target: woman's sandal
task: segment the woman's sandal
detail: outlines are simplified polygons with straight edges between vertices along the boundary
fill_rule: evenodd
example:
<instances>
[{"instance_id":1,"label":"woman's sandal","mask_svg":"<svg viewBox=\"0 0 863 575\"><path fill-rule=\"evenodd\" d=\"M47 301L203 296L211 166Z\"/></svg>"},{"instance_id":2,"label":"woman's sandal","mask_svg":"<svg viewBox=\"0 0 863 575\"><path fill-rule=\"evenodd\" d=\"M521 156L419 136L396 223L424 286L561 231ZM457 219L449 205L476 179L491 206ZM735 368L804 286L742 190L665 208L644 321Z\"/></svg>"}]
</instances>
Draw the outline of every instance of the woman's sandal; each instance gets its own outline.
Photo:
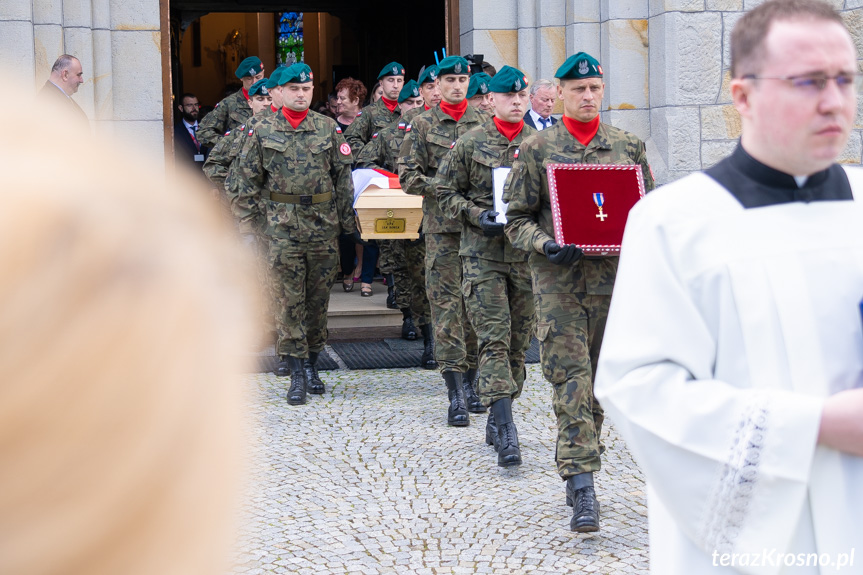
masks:
<instances>
[{"instance_id":1,"label":"woman's sandal","mask_svg":"<svg viewBox=\"0 0 863 575\"><path fill-rule=\"evenodd\" d=\"M373 291L371 285L367 284L363 284L361 287L361 296L364 297L369 297L373 295Z\"/></svg>"},{"instance_id":2,"label":"woman's sandal","mask_svg":"<svg viewBox=\"0 0 863 575\"><path fill-rule=\"evenodd\" d=\"M344 291L346 292L350 292L353 290L354 286L354 279L344 278L342 281Z\"/></svg>"}]
</instances>

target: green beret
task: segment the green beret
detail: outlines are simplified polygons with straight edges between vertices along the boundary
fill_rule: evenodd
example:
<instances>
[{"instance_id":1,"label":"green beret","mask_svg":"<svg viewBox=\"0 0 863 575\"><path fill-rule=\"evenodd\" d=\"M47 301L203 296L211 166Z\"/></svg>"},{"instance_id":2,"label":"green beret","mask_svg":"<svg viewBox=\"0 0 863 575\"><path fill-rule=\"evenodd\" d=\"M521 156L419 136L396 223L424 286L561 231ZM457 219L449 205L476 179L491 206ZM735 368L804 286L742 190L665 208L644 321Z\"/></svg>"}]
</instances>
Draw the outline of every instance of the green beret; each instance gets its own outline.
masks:
<instances>
[{"instance_id":1,"label":"green beret","mask_svg":"<svg viewBox=\"0 0 863 575\"><path fill-rule=\"evenodd\" d=\"M410 80L404 84L404 85L398 96L398 103L401 103L411 98L415 98L420 97L419 85L415 80Z\"/></svg>"},{"instance_id":2,"label":"green beret","mask_svg":"<svg viewBox=\"0 0 863 575\"><path fill-rule=\"evenodd\" d=\"M254 76L263 71L263 65L260 59L255 56L251 56L242 61L235 72L236 77L240 79L249 76Z\"/></svg>"},{"instance_id":3,"label":"green beret","mask_svg":"<svg viewBox=\"0 0 863 575\"><path fill-rule=\"evenodd\" d=\"M438 65L438 76L448 75L470 75L470 70L469 65L466 59L460 56L450 56L440 61Z\"/></svg>"},{"instance_id":4,"label":"green beret","mask_svg":"<svg viewBox=\"0 0 863 575\"><path fill-rule=\"evenodd\" d=\"M595 58L584 52L580 52L569 57L560 67L555 74L555 78L562 79L581 79L595 77L602 77L603 73L600 64Z\"/></svg>"},{"instance_id":5,"label":"green beret","mask_svg":"<svg viewBox=\"0 0 863 575\"><path fill-rule=\"evenodd\" d=\"M276 87L280 85L279 81L281 76L286 67L284 64L278 66L267 81L266 88L269 90Z\"/></svg>"},{"instance_id":6,"label":"green beret","mask_svg":"<svg viewBox=\"0 0 863 575\"><path fill-rule=\"evenodd\" d=\"M439 69L437 65L428 65L423 71L418 80L418 83L421 85L427 83L433 83L437 78L439 74Z\"/></svg>"},{"instance_id":7,"label":"green beret","mask_svg":"<svg viewBox=\"0 0 863 575\"><path fill-rule=\"evenodd\" d=\"M489 91L497 93L501 93L520 92L528 87L528 81L524 73L517 69L507 65L502 68L490 81L489 86Z\"/></svg>"},{"instance_id":8,"label":"green beret","mask_svg":"<svg viewBox=\"0 0 863 575\"><path fill-rule=\"evenodd\" d=\"M478 95L486 95L489 91L489 84L492 79L492 77L485 73L478 73L471 76L466 96L468 99Z\"/></svg>"},{"instance_id":9,"label":"green beret","mask_svg":"<svg viewBox=\"0 0 863 575\"><path fill-rule=\"evenodd\" d=\"M268 96L269 94L267 87L268 79L264 78L257 81L249 88L248 93L249 97L255 96L257 95Z\"/></svg>"},{"instance_id":10,"label":"green beret","mask_svg":"<svg viewBox=\"0 0 863 575\"><path fill-rule=\"evenodd\" d=\"M390 76L405 76L405 70L403 66L397 62L393 61L384 66L380 72L377 78L379 80L385 77Z\"/></svg>"},{"instance_id":11,"label":"green beret","mask_svg":"<svg viewBox=\"0 0 863 575\"><path fill-rule=\"evenodd\" d=\"M290 83L307 83L313 81L313 74L309 66L304 63L296 63L284 69L278 79L279 85L284 85Z\"/></svg>"}]
</instances>

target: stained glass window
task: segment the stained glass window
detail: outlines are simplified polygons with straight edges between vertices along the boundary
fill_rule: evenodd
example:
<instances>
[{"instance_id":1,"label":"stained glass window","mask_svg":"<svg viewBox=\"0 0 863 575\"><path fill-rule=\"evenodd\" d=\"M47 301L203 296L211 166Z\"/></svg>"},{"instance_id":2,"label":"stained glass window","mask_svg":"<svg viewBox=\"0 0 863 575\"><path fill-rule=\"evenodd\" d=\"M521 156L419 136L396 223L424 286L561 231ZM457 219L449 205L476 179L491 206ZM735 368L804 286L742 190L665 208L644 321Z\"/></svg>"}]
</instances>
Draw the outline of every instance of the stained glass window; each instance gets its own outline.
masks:
<instances>
[{"instance_id":1,"label":"stained glass window","mask_svg":"<svg viewBox=\"0 0 863 575\"><path fill-rule=\"evenodd\" d=\"M277 58L279 63L289 65L298 62L304 62L303 12L280 12L278 16L277 43Z\"/></svg>"}]
</instances>

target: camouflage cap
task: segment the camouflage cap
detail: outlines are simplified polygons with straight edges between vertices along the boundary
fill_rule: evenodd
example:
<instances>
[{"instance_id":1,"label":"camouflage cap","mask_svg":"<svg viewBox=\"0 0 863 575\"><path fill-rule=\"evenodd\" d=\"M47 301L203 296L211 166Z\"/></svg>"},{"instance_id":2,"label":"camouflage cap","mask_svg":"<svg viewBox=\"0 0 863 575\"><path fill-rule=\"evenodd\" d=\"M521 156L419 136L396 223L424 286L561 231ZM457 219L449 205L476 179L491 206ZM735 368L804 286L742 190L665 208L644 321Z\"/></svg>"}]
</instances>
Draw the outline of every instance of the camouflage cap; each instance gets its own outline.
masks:
<instances>
[{"instance_id":1,"label":"camouflage cap","mask_svg":"<svg viewBox=\"0 0 863 575\"><path fill-rule=\"evenodd\" d=\"M313 74L309 66L304 63L295 63L282 71L278 81L280 86L290 83L307 83L313 81Z\"/></svg>"},{"instance_id":2,"label":"camouflage cap","mask_svg":"<svg viewBox=\"0 0 863 575\"><path fill-rule=\"evenodd\" d=\"M492 78L488 74L482 73L478 73L471 76L470 79L466 96L467 98L471 98L475 96L488 94L489 90L489 85Z\"/></svg>"},{"instance_id":3,"label":"camouflage cap","mask_svg":"<svg viewBox=\"0 0 863 575\"><path fill-rule=\"evenodd\" d=\"M401 103L411 98L416 98L420 97L419 85L415 80L410 80L404 84L404 85L398 96L398 103Z\"/></svg>"},{"instance_id":4,"label":"camouflage cap","mask_svg":"<svg viewBox=\"0 0 863 575\"><path fill-rule=\"evenodd\" d=\"M469 65L466 59L460 56L450 56L440 61L438 65L438 76L449 75L470 75L470 70Z\"/></svg>"},{"instance_id":5,"label":"camouflage cap","mask_svg":"<svg viewBox=\"0 0 863 575\"><path fill-rule=\"evenodd\" d=\"M265 96L269 96L268 90L266 86L268 82L268 78L264 78L257 81L249 88L248 92L249 98L257 95Z\"/></svg>"},{"instance_id":6,"label":"camouflage cap","mask_svg":"<svg viewBox=\"0 0 863 575\"><path fill-rule=\"evenodd\" d=\"M390 76L405 76L405 70L403 66L397 62L393 61L384 66L380 72L377 78L379 80L385 77Z\"/></svg>"},{"instance_id":7,"label":"camouflage cap","mask_svg":"<svg viewBox=\"0 0 863 575\"><path fill-rule=\"evenodd\" d=\"M267 81L266 86L268 90L269 90L278 86L281 85L279 81L282 74L286 69L286 65L280 64L273 72L270 77Z\"/></svg>"},{"instance_id":8,"label":"camouflage cap","mask_svg":"<svg viewBox=\"0 0 863 575\"><path fill-rule=\"evenodd\" d=\"M437 79L439 72L438 65L428 65L423 71L419 77L417 82L420 86L426 83L433 83Z\"/></svg>"},{"instance_id":9,"label":"camouflage cap","mask_svg":"<svg viewBox=\"0 0 863 575\"><path fill-rule=\"evenodd\" d=\"M580 52L567 58L557 71L555 77L559 79L579 79L604 76L599 62L595 58L584 52Z\"/></svg>"},{"instance_id":10,"label":"camouflage cap","mask_svg":"<svg viewBox=\"0 0 863 575\"><path fill-rule=\"evenodd\" d=\"M245 58L239 65L235 72L237 78L242 79L243 77L254 76L263 71L263 65L260 59L255 56L250 56L252 57Z\"/></svg>"},{"instance_id":11,"label":"camouflage cap","mask_svg":"<svg viewBox=\"0 0 863 575\"><path fill-rule=\"evenodd\" d=\"M528 80L522 71L510 66L505 66L489 81L489 91L497 93L501 93L520 92L528 87Z\"/></svg>"}]
</instances>

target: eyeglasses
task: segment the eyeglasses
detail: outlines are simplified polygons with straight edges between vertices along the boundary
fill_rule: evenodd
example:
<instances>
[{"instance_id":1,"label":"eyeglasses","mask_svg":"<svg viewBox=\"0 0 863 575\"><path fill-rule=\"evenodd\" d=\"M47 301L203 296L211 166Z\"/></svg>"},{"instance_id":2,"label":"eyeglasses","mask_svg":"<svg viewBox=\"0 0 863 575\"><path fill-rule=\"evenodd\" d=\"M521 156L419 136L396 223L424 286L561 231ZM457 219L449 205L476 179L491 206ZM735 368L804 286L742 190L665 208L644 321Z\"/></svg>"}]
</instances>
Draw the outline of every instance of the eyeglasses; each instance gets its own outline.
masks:
<instances>
[{"instance_id":1,"label":"eyeglasses","mask_svg":"<svg viewBox=\"0 0 863 575\"><path fill-rule=\"evenodd\" d=\"M863 76L859 73L841 73L834 76L818 75L777 77L759 76L751 74L742 76L743 79L751 79L760 80L765 79L786 81L795 89L802 91L816 93L824 90L829 80L834 80L841 91L852 87L859 91L863 82Z\"/></svg>"}]
</instances>

